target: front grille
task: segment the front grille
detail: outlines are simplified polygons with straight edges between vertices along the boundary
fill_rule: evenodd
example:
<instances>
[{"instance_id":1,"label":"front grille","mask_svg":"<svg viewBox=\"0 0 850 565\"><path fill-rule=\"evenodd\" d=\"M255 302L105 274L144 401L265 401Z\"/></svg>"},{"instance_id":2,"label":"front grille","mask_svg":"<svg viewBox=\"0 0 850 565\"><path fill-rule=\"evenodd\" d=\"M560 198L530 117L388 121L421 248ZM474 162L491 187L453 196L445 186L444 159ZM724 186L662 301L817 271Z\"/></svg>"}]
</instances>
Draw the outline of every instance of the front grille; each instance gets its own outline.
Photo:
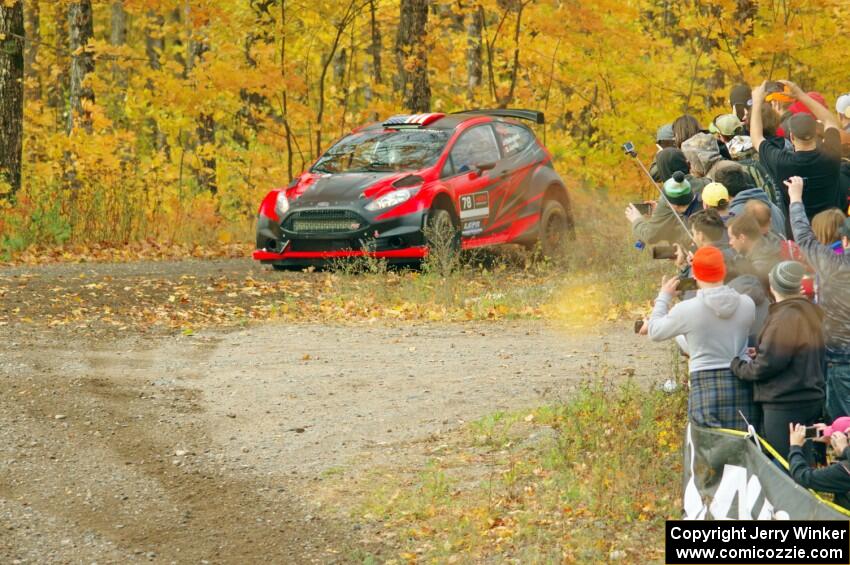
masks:
<instances>
[{"instance_id":1,"label":"front grille","mask_svg":"<svg viewBox=\"0 0 850 565\"><path fill-rule=\"evenodd\" d=\"M366 223L361 216L352 211L340 209L320 209L312 210L295 211L286 218L283 225L284 230L296 233L311 233L318 234L354 232L360 230Z\"/></svg>"},{"instance_id":2,"label":"front grille","mask_svg":"<svg viewBox=\"0 0 850 565\"><path fill-rule=\"evenodd\" d=\"M318 239L309 239L305 240L291 240L289 250L297 252L327 252L346 251L358 249L359 245L356 241L348 240L338 240L332 239L328 240Z\"/></svg>"}]
</instances>

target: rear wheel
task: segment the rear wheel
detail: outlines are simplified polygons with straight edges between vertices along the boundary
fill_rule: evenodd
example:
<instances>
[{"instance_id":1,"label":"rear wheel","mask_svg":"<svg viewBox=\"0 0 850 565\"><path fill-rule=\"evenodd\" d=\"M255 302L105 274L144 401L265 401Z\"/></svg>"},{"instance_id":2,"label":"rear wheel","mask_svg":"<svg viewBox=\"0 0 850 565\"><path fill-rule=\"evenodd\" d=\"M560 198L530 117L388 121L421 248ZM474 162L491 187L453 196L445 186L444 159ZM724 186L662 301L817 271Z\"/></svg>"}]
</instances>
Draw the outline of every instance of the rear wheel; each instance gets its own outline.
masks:
<instances>
[{"instance_id":1,"label":"rear wheel","mask_svg":"<svg viewBox=\"0 0 850 565\"><path fill-rule=\"evenodd\" d=\"M551 258L557 257L563 252L564 244L570 233L570 224L568 215L563 205L558 200L548 200L544 204L540 222L540 234L539 238L540 248L544 256Z\"/></svg>"}]
</instances>

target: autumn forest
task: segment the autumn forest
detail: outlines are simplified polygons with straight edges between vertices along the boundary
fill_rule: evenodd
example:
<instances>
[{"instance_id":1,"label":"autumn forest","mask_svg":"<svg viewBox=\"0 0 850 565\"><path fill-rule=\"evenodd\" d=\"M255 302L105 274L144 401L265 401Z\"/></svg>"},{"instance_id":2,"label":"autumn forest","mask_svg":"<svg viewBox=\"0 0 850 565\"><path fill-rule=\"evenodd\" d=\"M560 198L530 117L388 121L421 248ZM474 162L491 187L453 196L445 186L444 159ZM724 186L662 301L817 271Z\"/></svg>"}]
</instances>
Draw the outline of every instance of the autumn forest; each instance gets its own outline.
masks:
<instances>
[{"instance_id":1,"label":"autumn forest","mask_svg":"<svg viewBox=\"0 0 850 565\"><path fill-rule=\"evenodd\" d=\"M258 202L268 188L287 184L339 136L368 121L406 111L453 111L473 107L517 107L544 110L548 121L540 133L555 156L561 172L573 185L616 190L640 182L635 169L623 164L618 145L627 138L649 150L656 127L688 111L705 123L723 106L730 86L742 80L754 83L765 78L789 78L832 99L848 88L844 49L835 45L850 14L850 4L840 0L642 0L583 2L567 0L318 0L0 0L0 253L16 252L29 246L86 241L124 242L145 239L202 243L248 239Z\"/></svg>"}]
</instances>

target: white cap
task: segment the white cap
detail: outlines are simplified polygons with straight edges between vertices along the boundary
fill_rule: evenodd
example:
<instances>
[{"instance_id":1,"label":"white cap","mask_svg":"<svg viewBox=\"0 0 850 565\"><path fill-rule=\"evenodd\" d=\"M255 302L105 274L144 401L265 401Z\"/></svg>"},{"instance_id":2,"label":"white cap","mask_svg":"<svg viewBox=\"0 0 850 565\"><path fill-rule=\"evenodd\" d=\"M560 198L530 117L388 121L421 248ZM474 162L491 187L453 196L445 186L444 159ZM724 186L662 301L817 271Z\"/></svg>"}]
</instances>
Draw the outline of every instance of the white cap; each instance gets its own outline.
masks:
<instances>
[{"instance_id":1,"label":"white cap","mask_svg":"<svg viewBox=\"0 0 850 565\"><path fill-rule=\"evenodd\" d=\"M850 94L844 94L839 96L836 102L836 111L841 115L849 117L848 113L848 109L850 109Z\"/></svg>"}]
</instances>

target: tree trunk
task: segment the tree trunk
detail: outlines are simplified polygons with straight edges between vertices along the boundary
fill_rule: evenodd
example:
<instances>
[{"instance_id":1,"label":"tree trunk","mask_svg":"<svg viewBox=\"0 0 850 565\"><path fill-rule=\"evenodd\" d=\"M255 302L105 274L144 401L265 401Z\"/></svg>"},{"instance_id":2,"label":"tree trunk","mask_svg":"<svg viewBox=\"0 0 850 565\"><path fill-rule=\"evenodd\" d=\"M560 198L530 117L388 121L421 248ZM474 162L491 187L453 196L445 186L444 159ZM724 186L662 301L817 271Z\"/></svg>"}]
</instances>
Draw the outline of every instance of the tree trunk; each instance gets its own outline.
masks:
<instances>
[{"instance_id":1,"label":"tree trunk","mask_svg":"<svg viewBox=\"0 0 850 565\"><path fill-rule=\"evenodd\" d=\"M127 29L127 14L124 8L124 0L114 0L111 7L110 34L110 44L117 47L126 45ZM118 64L113 62L112 72L115 83L123 90L127 85L127 72Z\"/></svg>"},{"instance_id":2,"label":"tree trunk","mask_svg":"<svg viewBox=\"0 0 850 565\"><path fill-rule=\"evenodd\" d=\"M214 116L201 110L196 121L196 135L198 144L195 149L199 160L199 166L196 170L196 180L198 187L208 191L213 195L217 194L217 163L215 149L215 141L216 122ZM209 51L209 46L205 38L190 41L189 69L192 69L203 57L205 53Z\"/></svg>"},{"instance_id":3,"label":"tree trunk","mask_svg":"<svg viewBox=\"0 0 850 565\"><path fill-rule=\"evenodd\" d=\"M69 4L69 39L71 55L69 110L66 131L69 135L76 125L82 125L87 132L91 132L91 116L86 106L94 103L94 94L90 86L83 85L88 74L94 71L94 61L92 52L86 52L85 48L93 36L93 24L91 0L80 0Z\"/></svg>"},{"instance_id":4,"label":"tree trunk","mask_svg":"<svg viewBox=\"0 0 850 565\"><path fill-rule=\"evenodd\" d=\"M370 21L371 31L371 43L369 51L372 57L372 80L374 84L382 84L382 64L381 60L382 40L380 29L376 19L376 4L375 0L369 0L371 23Z\"/></svg>"},{"instance_id":5,"label":"tree trunk","mask_svg":"<svg viewBox=\"0 0 850 565\"><path fill-rule=\"evenodd\" d=\"M164 33L163 29L164 23L164 17L151 11L147 15L147 24L145 30L145 43L146 53L150 68L154 70L161 70L161 56L164 50Z\"/></svg>"},{"instance_id":6,"label":"tree trunk","mask_svg":"<svg viewBox=\"0 0 850 565\"><path fill-rule=\"evenodd\" d=\"M54 110L54 115L56 131L62 131L66 129L67 120L69 115L67 105L69 85L68 34L68 14L63 5L54 4L52 17L55 31L55 44L52 50L54 56L52 62L55 69L55 79L47 84L47 105Z\"/></svg>"},{"instance_id":7,"label":"tree trunk","mask_svg":"<svg viewBox=\"0 0 850 565\"><path fill-rule=\"evenodd\" d=\"M318 106L316 117L315 136L315 156L321 155L322 150L322 132L325 103L325 82L329 67L333 61L341 39L344 32L347 27L355 18L357 14L355 7L356 0L351 0L347 7L343 16L336 25L336 33L328 54L324 59L318 85L319 89Z\"/></svg>"},{"instance_id":8,"label":"tree trunk","mask_svg":"<svg viewBox=\"0 0 850 565\"><path fill-rule=\"evenodd\" d=\"M284 88L282 95L282 103L283 121L285 130L287 153L287 167L289 180L293 180L293 157L292 134L289 122L287 92ZM281 75L285 78L287 74L286 46L287 26L286 0L281 0L281 18L280 22L281 30L280 46L281 54Z\"/></svg>"},{"instance_id":9,"label":"tree trunk","mask_svg":"<svg viewBox=\"0 0 850 565\"><path fill-rule=\"evenodd\" d=\"M428 74L427 47L426 42L426 27L428 15L429 0L401 0L400 9L400 19L396 41L397 62L400 88L402 93L404 106L409 110L415 112L430 112L430 103L431 93Z\"/></svg>"},{"instance_id":10,"label":"tree trunk","mask_svg":"<svg viewBox=\"0 0 850 565\"><path fill-rule=\"evenodd\" d=\"M482 81L482 13L477 5L475 8L468 13L466 29L467 37L466 62L467 72L467 98L469 102L474 102L476 92Z\"/></svg>"},{"instance_id":11,"label":"tree trunk","mask_svg":"<svg viewBox=\"0 0 850 565\"><path fill-rule=\"evenodd\" d=\"M216 123L213 115L206 113L201 113L198 118L197 122L196 133L201 151L199 156L200 166L196 172L196 178L199 187L210 192L213 195L217 194L217 178L216 174L217 162L215 155L215 135Z\"/></svg>"},{"instance_id":12,"label":"tree trunk","mask_svg":"<svg viewBox=\"0 0 850 565\"><path fill-rule=\"evenodd\" d=\"M27 41L25 47L25 77L35 79L35 85L26 89L26 99L41 99L41 76L37 67L38 52L40 43L40 11L39 0L30 0L25 7L26 33Z\"/></svg>"},{"instance_id":13,"label":"tree trunk","mask_svg":"<svg viewBox=\"0 0 850 565\"><path fill-rule=\"evenodd\" d=\"M23 133L24 69L24 39L25 35L23 5L23 1L19 0L11 5L0 1L0 37L4 37L0 42L0 179L10 185L12 197L20 189L21 180L22 147Z\"/></svg>"}]
</instances>

